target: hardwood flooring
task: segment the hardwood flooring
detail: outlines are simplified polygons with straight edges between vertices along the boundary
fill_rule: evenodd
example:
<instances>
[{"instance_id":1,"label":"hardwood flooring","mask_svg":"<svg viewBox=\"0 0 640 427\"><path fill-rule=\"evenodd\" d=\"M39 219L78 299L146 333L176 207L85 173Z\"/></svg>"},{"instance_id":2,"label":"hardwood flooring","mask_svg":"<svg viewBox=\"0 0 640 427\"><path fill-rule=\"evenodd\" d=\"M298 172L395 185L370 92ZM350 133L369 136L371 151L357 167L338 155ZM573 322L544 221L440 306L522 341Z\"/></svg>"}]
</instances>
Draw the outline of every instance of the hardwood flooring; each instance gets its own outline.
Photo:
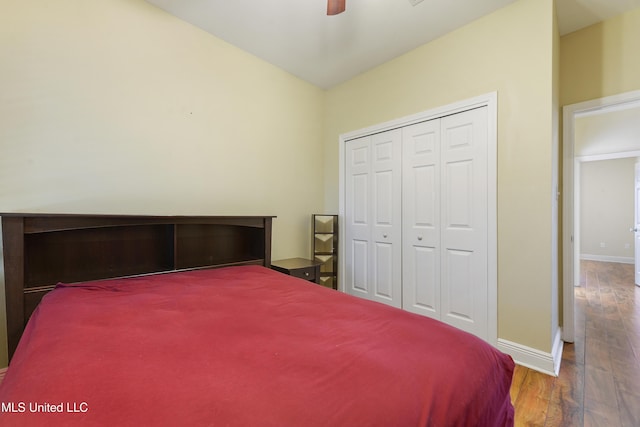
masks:
<instances>
[{"instance_id":1,"label":"hardwood flooring","mask_svg":"<svg viewBox=\"0 0 640 427\"><path fill-rule=\"evenodd\" d=\"M511 396L516 412L516 426L535 426L640 427L640 287L634 286L634 265L626 264L582 261L580 286L575 288L576 335L574 344L565 343L560 372L557 378L545 375L518 365L514 373Z\"/></svg>"}]
</instances>

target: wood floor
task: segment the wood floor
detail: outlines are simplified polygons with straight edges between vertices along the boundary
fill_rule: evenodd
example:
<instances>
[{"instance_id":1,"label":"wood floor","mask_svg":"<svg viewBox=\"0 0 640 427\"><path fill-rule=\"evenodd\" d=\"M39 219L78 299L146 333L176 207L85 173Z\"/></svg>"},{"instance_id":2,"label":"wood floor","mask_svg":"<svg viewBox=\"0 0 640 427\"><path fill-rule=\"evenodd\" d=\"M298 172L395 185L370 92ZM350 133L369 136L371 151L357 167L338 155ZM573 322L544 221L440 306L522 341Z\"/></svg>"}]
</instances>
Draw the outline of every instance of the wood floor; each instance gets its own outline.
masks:
<instances>
[{"instance_id":1,"label":"wood floor","mask_svg":"<svg viewBox=\"0 0 640 427\"><path fill-rule=\"evenodd\" d=\"M516 426L561 426L640 427L640 288L634 285L634 265L588 261L582 261L581 266L581 284L575 289L576 335L574 344L565 344L560 372L557 379L520 366L516 366L511 391L511 398L516 411Z\"/></svg>"}]
</instances>

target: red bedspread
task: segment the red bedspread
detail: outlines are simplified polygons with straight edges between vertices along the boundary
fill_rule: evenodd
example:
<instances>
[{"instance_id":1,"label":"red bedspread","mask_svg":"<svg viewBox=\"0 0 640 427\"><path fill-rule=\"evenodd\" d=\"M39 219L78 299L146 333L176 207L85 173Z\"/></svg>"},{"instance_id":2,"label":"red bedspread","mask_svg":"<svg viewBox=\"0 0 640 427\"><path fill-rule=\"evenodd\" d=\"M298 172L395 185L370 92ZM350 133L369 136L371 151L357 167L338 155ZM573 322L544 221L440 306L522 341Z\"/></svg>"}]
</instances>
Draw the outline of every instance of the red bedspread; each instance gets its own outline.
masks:
<instances>
[{"instance_id":1,"label":"red bedspread","mask_svg":"<svg viewBox=\"0 0 640 427\"><path fill-rule=\"evenodd\" d=\"M502 426L514 424L509 392L514 361L481 340L436 321L350 296L261 267L236 267L59 286L45 297L30 320L0 389L0 426L34 425L165 426Z\"/></svg>"}]
</instances>

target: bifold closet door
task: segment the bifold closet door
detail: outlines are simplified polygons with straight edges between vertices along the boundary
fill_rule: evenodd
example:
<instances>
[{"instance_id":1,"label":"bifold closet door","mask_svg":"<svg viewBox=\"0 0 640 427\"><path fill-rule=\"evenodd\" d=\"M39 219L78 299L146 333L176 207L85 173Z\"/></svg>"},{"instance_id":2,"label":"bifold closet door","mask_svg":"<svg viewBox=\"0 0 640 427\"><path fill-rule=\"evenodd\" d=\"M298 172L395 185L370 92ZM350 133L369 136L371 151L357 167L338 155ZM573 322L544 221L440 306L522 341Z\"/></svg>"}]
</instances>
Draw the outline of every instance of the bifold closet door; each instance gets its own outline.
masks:
<instances>
[{"instance_id":1,"label":"bifold closet door","mask_svg":"<svg viewBox=\"0 0 640 427\"><path fill-rule=\"evenodd\" d=\"M440 259L440 120L436 119L402 128L403 172L403 309L437 319L441 319Z\"/></svg>"},{"instance_id":2,"label":"bifold closet door","mask_svg":"<svg viewBox=\"0 0 640 427\"><path fill-rule=\"evenodd\" d=\"M345 166L345 289L348 293L388 304L440 320L488 340L488 160L487 155L488 127L487 107L481 107L398 129L352 140L346 143Z\"/></svg>"},{"instance_id":3,"label":"bifold closet door","mask_svg":"<svg viewBox=\"0 0 640 427\"><path fill-rule=\"evenodd\" d=\"M488 128L487 107L483 107L441 118L441 286L442 320L452 325L488 340L488 158Z\"/></svg>"},{"instance_id":4,"label":"bifold closet door","mask_svg":"<svg viewBox=\"0 0 640 427\"><path fill-rule=\"evenodd\" d=\"M487 108L483 107L406 127L403 131L403 309L435 318L486 339L488 334L488 277L487 254L488 225L487 184Z\"/></svg>"},{"instance_id":5,"label":"bifold closet door","mask_svg":"<svg viewBox=\"0 0 640 427\"><path fill-rule=\"evenodd\" d=\"M401 246L401 130L394 130L356 139L346 143L345 170L345 194L346 198L345 213L345 288L348 293L398 307L402 305Z\"/></svg>"}]
</instances>

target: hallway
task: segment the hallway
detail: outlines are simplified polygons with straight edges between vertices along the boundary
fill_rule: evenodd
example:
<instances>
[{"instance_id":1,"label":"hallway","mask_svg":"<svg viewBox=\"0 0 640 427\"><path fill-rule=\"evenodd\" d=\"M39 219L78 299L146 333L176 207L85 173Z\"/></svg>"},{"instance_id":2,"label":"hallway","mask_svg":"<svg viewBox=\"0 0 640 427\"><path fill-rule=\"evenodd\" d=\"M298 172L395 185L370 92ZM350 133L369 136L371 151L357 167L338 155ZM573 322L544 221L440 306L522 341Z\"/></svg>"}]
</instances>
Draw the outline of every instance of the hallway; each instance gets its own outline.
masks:
<instances>
[{"instance_id":1,"label":"hallway","mask_svg":"<svg viewBox=\"0 0 640 427\"><path fill-rule=\"evenodd\" d=\"M613 426L635 427L640 426L640 288L634 285L634 265L582 260L580 286L575 288L576 339L574 344L565 344L559 378L554 378L517 365L514 375L511 395L516 409L516 426Z\"/></svg>"}]
</instances>

